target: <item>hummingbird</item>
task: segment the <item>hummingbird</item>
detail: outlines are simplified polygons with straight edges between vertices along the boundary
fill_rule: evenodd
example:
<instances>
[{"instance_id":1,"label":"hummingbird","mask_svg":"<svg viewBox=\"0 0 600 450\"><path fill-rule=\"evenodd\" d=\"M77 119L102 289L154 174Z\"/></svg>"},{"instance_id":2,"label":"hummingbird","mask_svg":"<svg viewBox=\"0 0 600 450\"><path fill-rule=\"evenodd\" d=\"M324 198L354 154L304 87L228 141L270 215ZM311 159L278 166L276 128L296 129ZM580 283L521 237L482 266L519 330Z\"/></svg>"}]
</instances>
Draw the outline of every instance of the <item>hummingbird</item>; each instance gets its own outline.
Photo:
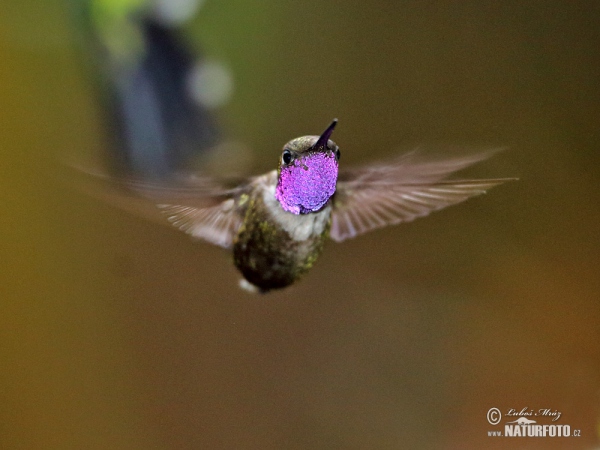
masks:
<instances>
[{"instance_id":1,"label":"hummingbird","mask_svg":"<svg viewBox=\"0 0 600 450\"><path fill-rule=\"evenodd\" d=\"M232 251L234 264L242 275L240 286L249 291L262 293L290 286L310 270L322 253L326 240L341 242L378 228L410 221L485 192L489 189L511 179L474 179L460 180L446 179L451 174L489 157L493 151L435 161L421 161L414 151L386 163L378 163L355 169L339 170L341 152L337 144L330 138L338 122L335 118L322 134L298 137L286 143L281 152L277 169L232 184L210 177L199 177L183 186L176 187L131 180L125 182L126 186L152 201L172 225L191 236Z\"/></svg>"}]
</instances>

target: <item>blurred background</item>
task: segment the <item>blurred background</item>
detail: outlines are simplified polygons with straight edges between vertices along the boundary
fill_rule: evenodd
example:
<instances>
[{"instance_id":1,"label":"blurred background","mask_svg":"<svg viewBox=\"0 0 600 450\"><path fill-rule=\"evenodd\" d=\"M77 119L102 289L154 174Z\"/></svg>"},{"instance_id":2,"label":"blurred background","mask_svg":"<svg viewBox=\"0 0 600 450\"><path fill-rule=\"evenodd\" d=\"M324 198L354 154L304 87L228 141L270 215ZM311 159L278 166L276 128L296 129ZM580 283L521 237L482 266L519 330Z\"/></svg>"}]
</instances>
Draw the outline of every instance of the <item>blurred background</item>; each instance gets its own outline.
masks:
<instances>
[{"instance_id":1,"label":"blurred background","mask_svg":"<svg viewBox=\"0 0 600 450\"><path fill-rule=\"evenodd\" d=\"M0 200L0 449L197 449L598 448L600 425L600 189L600 4L594 1L414 2L308 0L303 2L92 0L84 2L6 0L0 13ZM521 178L483 196L408 224L377 231L340 245L331 242L313 271L291 289L254 297L238 289L238 275L227 252L120 211L74 189L61 161L98 158L116 171L131 171L152 179L195 167L217 173L261 173L275 168L282 144L295 136L320 133L334 116L340 119L334 138L342 150L344 167L389 157L420 144L509 147L462 176ZM582 431L579 438L500 438L487 435L504 427L490 425L485 417L491 407L561 411L559 423Z\"/></svg>"}]
</instances>

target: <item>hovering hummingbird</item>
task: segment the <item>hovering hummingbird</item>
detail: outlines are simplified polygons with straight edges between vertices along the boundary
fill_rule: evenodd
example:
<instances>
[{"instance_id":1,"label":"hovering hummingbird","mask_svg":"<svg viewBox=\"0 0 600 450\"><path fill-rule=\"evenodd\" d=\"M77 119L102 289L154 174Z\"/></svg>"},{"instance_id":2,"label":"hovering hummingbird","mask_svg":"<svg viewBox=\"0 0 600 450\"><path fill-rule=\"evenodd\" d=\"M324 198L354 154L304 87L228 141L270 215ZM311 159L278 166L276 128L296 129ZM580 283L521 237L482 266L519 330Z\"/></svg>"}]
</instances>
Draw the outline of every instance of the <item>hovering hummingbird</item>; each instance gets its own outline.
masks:
<instances>
[{"instance_id":1,"label":"hovering hummingbird","mask_svg":"<svg viewBox=\"0 0 600 450\"><path fill-rule=\"evenodd\" d=\"M448 175L489 157L492 151L439 161L419 161L412 152L387 164L375 164L352 170L339 171L340 149L330 138L337 123L335 118L320 136L306 136L295 138L284 145L277 169L245 180L231 187L213 178L198 178L190 186L170 187L130 181L125 184L154 202L172 225L192 236L232 251L235 264L243 276L240 285L248 290L264 292L289 286L312 268L328 239L340 242L375 229L413 220L450 205L462 202L510 179L445 180Z\"/></svg>"}]
</instances>

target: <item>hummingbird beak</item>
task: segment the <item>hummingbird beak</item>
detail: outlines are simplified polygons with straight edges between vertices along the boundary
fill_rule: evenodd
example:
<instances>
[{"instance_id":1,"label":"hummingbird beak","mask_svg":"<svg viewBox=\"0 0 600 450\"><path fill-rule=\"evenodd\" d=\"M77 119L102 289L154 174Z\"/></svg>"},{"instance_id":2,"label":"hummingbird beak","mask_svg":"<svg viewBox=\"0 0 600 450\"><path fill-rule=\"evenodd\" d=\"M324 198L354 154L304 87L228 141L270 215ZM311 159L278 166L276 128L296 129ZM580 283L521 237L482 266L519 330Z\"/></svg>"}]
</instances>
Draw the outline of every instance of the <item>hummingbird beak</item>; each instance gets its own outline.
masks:
<instances>
[{"instance_id":1,"label":"hummingbird beak","mask_svg":"<svg viewBox=\"0 0 600 450\"><path fill-rule=\"evenodd\" d=\"M313 148L317 150L322 149L327 149L327 143L338 121L336 117L328 127L321 135L318 139L316 143L314 144Z\"/></svg>"}]
</instances>

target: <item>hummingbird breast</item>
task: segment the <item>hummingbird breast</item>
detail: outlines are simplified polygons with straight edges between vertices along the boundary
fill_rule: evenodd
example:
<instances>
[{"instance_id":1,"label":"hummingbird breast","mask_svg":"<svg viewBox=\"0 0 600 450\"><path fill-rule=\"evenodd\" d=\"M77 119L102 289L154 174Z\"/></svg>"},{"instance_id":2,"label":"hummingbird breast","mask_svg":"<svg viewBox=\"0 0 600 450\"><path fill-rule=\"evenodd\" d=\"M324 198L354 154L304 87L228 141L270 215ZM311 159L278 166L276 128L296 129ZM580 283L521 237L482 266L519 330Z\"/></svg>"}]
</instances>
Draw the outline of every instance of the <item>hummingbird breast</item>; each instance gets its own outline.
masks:
<instances>
[{"instance_id":1,"label":"hummingbird breast","mask_svg":"<svg viewBox=\"0 0 600 450\"><path fill-rule=\"evenodd\" d=\"M314 213L298 215L285 211L281 206L275 196L277 173L275 171L257 179L248 199L243 222L235 239L233 251L235 264L247 280L264 292L290 285L311 268L322 251L324 243L329 231L331 218L331 204Z\"/></svg>"}]
</instances>

